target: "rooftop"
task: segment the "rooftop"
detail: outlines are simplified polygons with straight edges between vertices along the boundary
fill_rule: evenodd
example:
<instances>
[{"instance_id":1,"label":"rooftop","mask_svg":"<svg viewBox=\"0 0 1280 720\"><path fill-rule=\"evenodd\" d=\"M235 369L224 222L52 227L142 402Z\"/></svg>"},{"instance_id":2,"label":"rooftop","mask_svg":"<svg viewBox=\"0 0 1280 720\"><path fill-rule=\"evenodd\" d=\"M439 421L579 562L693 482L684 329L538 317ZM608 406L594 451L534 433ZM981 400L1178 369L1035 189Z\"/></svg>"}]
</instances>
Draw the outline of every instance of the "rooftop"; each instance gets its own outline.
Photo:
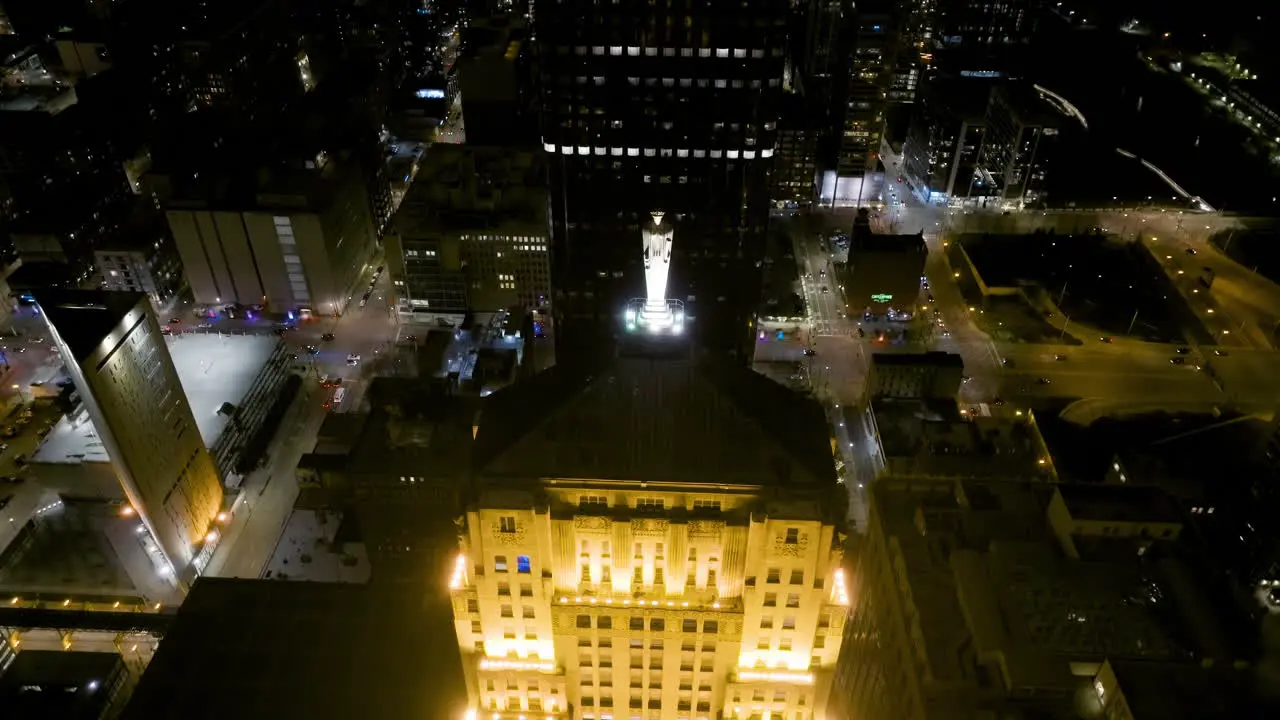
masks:
<instances>
[{"instance_id":1,"label":"rooftop","mask_svg":"<svg viewBox=\"0 0 1280 720\"><path fill-rule=\"evenodd\" d=\"M950 367L963 370L964 364L963 358L960 354L938 351L931 351L923 353L886 353L880 352L872 353L872 364L878 366L889 365L915 367L927 365L945 368Z\"/></svg>"},{"instance_id":2,"label":"rooftop","mask_svg":"<svg viewBox=\"0 0 1280 720\"><path fill-rule=\"evenodd\" d=\"M123 660L120 654L113 652L63 652L51 650L24 650L17 654L11 666L0 677L0 706L5 707L5 720L33 720L54 717L75 720L101 717L112 696L104 685L116 672L123 671ZM33 686L41 691L30 691Z\"/></svg>"},{"instance_id":3,"label":"rooftop","mask_svg":"<svg viewBox=\"0 0 1280 720\"><path fill-rule=\"evenodd\" d=\"M232 706L237 719L326 718L457 720L465 715L467 697L449 600L440 587L424 598L406 593L383 593L370 586L205 578L197 580L141 680L122 716L123 720L182 717L192 720L224 718ZM191 698L206 696L215 687L221 700L193 703ZM448 569L442 566L432 572L443 581Z\"/></svg>"},{"instance_id":4,"label":"rooftop","mask_svg":"<svg viewBox=\"0 0 1280 720\"><path fill-rule=\"evenodd\" d=\"M229 416L218 412L225 402L237 406L251 388L281 340L271 335L230 335L189 332L166 337L169 352L205 444L212 448L228 422Z\"/></svg>"},{"instance_id":5,"label":"rooftop","mask_svg":"<svg viewBox=\"0 0 1280 720\"><path fill-rule=\"evenodd\" d=\"M540 222L546 212L544 162L542 152L458 144L438 143L430 146L420 162L418 172L401 205L397 222L407 233L420 224L437 224L442 220L454 226L479 229L493 227L504 221Z\"/></svg>"},{"instance_id":6,"label":"rooftop","mask_svg":"<svg viewBox=\"0 0 1280 720\"><path fill-rule=\"evenodd\" d=\"M1064 484L1057 487L1067 509L1074 520L1122 522L1154 522L1178 524L1184 521L1183 515L1170 495L1162 489L1154 486L1105 484L1100 485Z\"/></svg>"},{"instance_id":7,"label":"rooftop","mask_svg":"<svg viewBox=\"0 0 1280 720\"><path fill-rule=\"evenodd\" d=\"M86 414L77 420L64 416L59 419L38 447L31 458L32 462L57 464L62 463L77 464L85 462L110 462L110 458L101 440L91 419Z\"/></svg>"},{"instance_id":8,"label":"rooftop","mask_svg":"<svg viewBox=\"0 0 1280 720\"><path fill-rule=\"evenodd\" d=\"M104 339L124 321L129 314L140 306L145 307L149 304L145 294L130 292L111 292L91 290L36 289L35 299L56 338L62 341L77 361L83 361L99 348Z\"/></svg>"},{"instance_id":9,"label":"rooftop","mask_svg":"<svg viewBox=\"0 0 1280 720\"><path fill-rule=\"evenodd\" d=\"M417 378L379 377L372 381L366 394L372 408L359 439L351 453L348 468L352 473L408 474L431 479L464 481L468 477L471 445L479 407L475 397L448 394L445 381L433 381Z\"/></svg>"},{"instance_id":10,"label":"rooftop","mask_svg":"<svg viewBox=\"0 0 1280 720\"><path fill-rule=\"evenodd\" d=\"M828 427L822 406L748 369L676 360L631 359L620 360L598 372L559 365L497 392L485 399L476 444L476 468L481 474L671 482L821 487L836 481Z\"/></svg>"},{"instance_id":11,"label":"rooftop","mask_svg":"<svg viewBox=\"0 0 1280 720\"><path fill-rule=\"evenodd\" d=\"M851 239L850 258L854 257L858 253L918 253L922 255L928 252L922 234L880 234L855 232Z\"/></svg>"},{"instance_id":12,"label":"rooftop","mask_svg":"<svg viewBox=\"0 0 1280 720\"><path fill-rule=\"evenodd\" d=\"M872 400L872 408L882 450L888 462L888 471L892 474L990 477L998 475L1028 479L1037 473L1038 462L1043 456L1042 442L1034 425L1029 420L982 417L962 417L954 399L927 399L883 397Z\"/></svg>"}]
</instances>

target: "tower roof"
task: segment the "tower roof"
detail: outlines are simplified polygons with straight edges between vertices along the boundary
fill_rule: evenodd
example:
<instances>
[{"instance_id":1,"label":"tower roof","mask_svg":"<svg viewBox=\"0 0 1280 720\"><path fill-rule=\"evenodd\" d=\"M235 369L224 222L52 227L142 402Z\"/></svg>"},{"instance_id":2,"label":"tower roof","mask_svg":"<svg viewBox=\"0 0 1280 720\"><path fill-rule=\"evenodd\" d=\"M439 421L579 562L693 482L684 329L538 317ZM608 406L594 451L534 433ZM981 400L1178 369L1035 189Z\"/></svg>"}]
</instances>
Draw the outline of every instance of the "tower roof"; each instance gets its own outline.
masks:
<instances>
[{"instance_id":1,"label":"tower roof","mask_svg":"<svg viewBox=\"0 0 1280 720\"><path fill-rule=\"evenodd\" d=\"M49 289L34 292L34 297L47 321L72 353L76 361L82 361L93 353L109 333L117 327L145 296L141 293L131 292L111 292L95 290L73 290Z\"/></svg>"},{"instance_id":2,"label":"tower roof","mask_svg":"<svg viewBox=\"0 0 1280 720\"><path fill-rule=\"evenodd\" d=\"M827 425L821 405L745 368L674 360L622 359L600 372L584 372L558 366L488 397L476 441L476 470L480 475L625 480L663 482L816 487L835 483L835 473Z\"/></svg>"}]
</instances>

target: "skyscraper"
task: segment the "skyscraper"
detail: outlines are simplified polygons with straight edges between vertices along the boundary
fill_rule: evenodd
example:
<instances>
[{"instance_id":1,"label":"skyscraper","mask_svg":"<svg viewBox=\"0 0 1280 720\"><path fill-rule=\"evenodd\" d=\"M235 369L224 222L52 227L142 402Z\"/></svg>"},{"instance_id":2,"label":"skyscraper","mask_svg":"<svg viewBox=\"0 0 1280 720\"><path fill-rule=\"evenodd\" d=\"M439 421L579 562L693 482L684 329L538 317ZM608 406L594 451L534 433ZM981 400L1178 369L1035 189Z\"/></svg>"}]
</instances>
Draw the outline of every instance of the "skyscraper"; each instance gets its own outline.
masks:
<instances>
[{"instance_id":1,"label":"skyscraper","mask_svg":"<svg viewBox=\"0 0 1280 720\"><path fill-rule=\"evenodd\" d=\"M820 406L743 367L626 359L600 371L579 374L562 364L489 397L475 441L474 496L463 521L461 547L450 576L455 623L475 716L497 720L535 717L556 720L754 718L769 715L787 720L822 718L850 595L842 567L843 488L837 483Z\"/></svg>"},{"instance_id":2,"label":"skyscraper","mask_svg":"<svg viewBox=\"0 0 1280 720\"><path fill-rule=\"evenodd\" d=\"M582 0L539 5L535 18L541 77L543 149L554 156L550 168L555 308L561 354L592 345L621 331L624 303L644 292L643 266L633 240L654 210L660 210L680 240L672 257L668 296L685 301L696 343L718 354L750 355L753 317L759 300L769 201L769 170L774 152L783 73L788 2L765 0L745 5L718 0L661 7L634 1L604 5Z\"/></svg>"},{"instance_id":3,"label":"skyscraper","mask_svg":"<svg viewBox=\"0 0 1280 720\"><path fill-rule=\"evenodd\" d=\"M221 510L223 486L201 435L147 296L139 292L51 291L37 293L36 299L89 418L110 458L127 499L180 579L184 574Z\"/></svg>"}]
</instances>

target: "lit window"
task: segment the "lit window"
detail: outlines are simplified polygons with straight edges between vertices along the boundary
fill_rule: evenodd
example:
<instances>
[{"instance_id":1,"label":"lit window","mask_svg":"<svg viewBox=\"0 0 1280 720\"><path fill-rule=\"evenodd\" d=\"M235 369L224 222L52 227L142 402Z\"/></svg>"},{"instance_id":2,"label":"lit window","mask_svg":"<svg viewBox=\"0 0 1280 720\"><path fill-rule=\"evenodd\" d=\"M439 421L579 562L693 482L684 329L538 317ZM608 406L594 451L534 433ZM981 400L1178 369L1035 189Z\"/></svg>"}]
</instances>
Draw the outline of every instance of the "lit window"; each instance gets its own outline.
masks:
<instances>
[{"instance_id":1,"label":"lit window","mask_svg":"<svg viewBox=\"0 0 1280 720\"><path fill-rule=\"evenodd\" d=\"M531 572L531 566L530 557L522 555L517 557L517 570L519 573L528 574Z\"/></svg>"}]
</instances>

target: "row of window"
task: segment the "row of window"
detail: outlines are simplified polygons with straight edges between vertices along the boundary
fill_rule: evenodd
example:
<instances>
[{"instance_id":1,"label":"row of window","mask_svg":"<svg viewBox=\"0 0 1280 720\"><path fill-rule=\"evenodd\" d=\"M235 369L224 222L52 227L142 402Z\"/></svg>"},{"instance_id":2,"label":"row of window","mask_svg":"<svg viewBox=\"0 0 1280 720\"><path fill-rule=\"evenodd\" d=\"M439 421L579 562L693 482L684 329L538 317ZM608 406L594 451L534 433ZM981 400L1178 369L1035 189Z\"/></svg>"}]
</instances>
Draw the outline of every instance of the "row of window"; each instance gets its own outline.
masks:
<instances>
[{"instance_id":1,"label":"row of window","mask_svg":"<svg viewBox=\"0 0 1280 720\"><path fill-rule=\"evenodd\" d=\"M647 619L647 629L652 632L664 632L666 628L665 618L634 616L629 616L627 630L645 631ZM595 616L595 629L613 629L613 616L605 614ZM686 618L681 621L681 632L694 633L699 632L699 620L692 618ZM588 614L579 614L576 619L576 627L582 629L591 629L593 616ZM704 620L701 624L702 633L713 634L718 633L718 620Z\"/></svg>"},{"instance_id":2,"label":"row of window","mask_svg":"<svg viewBox=\"0 0 1280 720\"><path fill-rule=\"evenodd\" d=\"M609 507L609 497L600 495L582 495L577 498L580 509L605 508ZM635 509L647 511L663 511L666 507L666 500L662 498L637 498L634 505ZM695 499L692 504L692 508L696 510L721 510L722 503L718 500Z\"/></svg>"},{"instance_id":3,"label":"row of window","mask_svg":"<svg viewBox=\"0 0 1280 720\"><path fill-rule=\"evenodd\" d=\"M694 57L728 59L726 58L743 59L747 58L762 59L767 55L765 49L723 48L689 48L624 46L585 46L579 45L572 48L573 55L584 56L589 53L596 56L622 56L637 57L642 55L648 57L673 57L678 56L688 58ZM556 52L560 55L569 55L571 46L557 46ZM783 48L772 48L772 57L783 57Z\"/></svg>"},{"instance_id":4,"label":"row of window","mask_svg":"<svg viewBox=\"0 0 1280 720\"><path fill-rule=\"evenodd\" d=\"M630 157L694 158L731 159L741 159L771 158L774 154L774 148L733 150L711 149L631 148L595 146L583 146L561 145L558 152L565 155L599 156L610 155L617 157L625 156ZM556 144L544 142L544 150L549 153L555 153L557 148Z\"/></svg>"}]
</instances>

